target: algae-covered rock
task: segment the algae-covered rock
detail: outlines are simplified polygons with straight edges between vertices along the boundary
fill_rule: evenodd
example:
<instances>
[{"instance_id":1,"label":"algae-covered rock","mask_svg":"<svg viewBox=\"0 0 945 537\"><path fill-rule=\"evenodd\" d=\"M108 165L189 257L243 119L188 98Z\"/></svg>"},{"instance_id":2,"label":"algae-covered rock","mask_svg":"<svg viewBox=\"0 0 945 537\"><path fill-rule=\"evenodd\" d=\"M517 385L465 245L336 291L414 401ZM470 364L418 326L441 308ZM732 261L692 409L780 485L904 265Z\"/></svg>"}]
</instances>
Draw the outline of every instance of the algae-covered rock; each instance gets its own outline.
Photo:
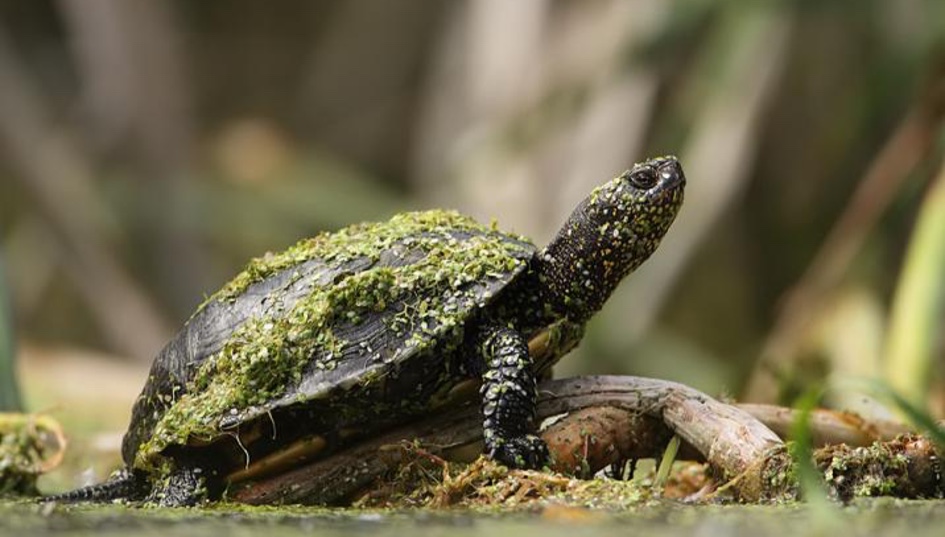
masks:
<instances>
[{"instance_id":1,"label":"algae-covered rock","mask_svg":"<svg viewBox=\"0 0 945 537\"><path fill-rule=\"evenodd\" d=\"M51 470L60 463L64 453L66 444L60 425L49 416L13 413L0 413L0 496L37 493L35 485L38 476Z\"/></svg>"}]
</instances>

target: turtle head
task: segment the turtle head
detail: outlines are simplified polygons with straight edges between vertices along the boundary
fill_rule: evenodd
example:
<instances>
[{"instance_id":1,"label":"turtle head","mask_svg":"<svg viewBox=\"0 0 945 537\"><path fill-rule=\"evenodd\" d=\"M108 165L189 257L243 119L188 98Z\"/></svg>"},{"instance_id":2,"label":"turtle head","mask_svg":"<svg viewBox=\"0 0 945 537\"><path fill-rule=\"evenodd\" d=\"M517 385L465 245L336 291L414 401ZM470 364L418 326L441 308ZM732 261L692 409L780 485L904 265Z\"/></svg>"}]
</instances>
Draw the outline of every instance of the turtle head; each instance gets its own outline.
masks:
<instances>
[{"instance_id":1,"label":"turtle head","mask_svg":"<svg viewBox=\"0 0 945 537\"><path fill-rule=\"evenodd\" d=\"M633 168L594 190L575 210L555 238L543 251L539 263L539 274L554 313L582 322L600 309L621 280L643 262L654 252L673 221L682 203L685 181L683 170L675 157L664 156L636 164Z\"/></svg>"}]
</instances>

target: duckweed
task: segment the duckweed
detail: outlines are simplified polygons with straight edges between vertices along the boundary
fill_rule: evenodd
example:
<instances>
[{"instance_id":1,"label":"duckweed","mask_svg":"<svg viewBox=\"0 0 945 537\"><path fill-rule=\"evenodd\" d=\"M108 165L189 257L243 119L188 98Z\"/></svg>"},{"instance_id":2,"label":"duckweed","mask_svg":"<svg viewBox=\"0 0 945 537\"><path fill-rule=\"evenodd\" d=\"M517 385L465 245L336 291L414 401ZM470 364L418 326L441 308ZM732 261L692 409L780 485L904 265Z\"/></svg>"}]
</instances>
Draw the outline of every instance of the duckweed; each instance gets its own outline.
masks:
<instances>
[{"instance_id":1,"label":"duckweed","mask_svg":"<svg viewBox=\"0 0 945 537\"><path fill-rule=\"evenodd\" d=\"M204 361L181 395L177 394L155 425L149 440L137 450L134 466L159 473L160 453L170 445L183 445L194 440L208 442L220 436L220 419L225 416L238 418L249 409L268 406L315 369L329 372L350 355L371 350L381 362L401 359L432 343L440 333L460 327L471 309L481 305L488 299L476 285L484 281L509 280L535 252L535 247L524 239L488 228L453 211L434 211L399 214L386 223L361 224L301 241L280 254L271 254L256 259L197 310L215 301L230 303L256 283L315 259L333 268L355 266L327 285L312 284L309 292L279 315L252 318L234 331L220 351ZM338 336L338 328L356 325L384 312L387 328L398 335L401 349L367 349L364 341L349 341ZM294 272L293 282L302 276Z\"/></svg>"}]
</instances>

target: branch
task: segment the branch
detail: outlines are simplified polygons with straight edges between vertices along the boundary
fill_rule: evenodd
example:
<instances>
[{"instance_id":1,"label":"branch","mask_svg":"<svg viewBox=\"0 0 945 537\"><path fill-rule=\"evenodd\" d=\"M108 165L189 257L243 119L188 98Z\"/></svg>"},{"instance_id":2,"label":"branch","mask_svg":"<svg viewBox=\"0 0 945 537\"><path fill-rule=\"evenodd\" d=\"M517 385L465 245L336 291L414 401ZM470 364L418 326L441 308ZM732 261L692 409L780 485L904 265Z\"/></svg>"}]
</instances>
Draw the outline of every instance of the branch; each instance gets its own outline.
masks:
<instances>
[{"instance_id":1,"label":"branch","mask_svg":"<svg viewBox=\"0 0 945 537\"><path fill-rule=\"evenodd\" d=\"M740 409L719 402L693 389L673 382L633 377L599 376L547 381L539 386L538 418L542 419L583 409L602 406L649 417L636 422L646 427L660 422L687 442L716 468L720 475L732 478L755 466L761 467L769 451L782 445L780 439L762 424ZM231 487L230 499L251 504L309 503L331 504L344 500L402 462L403 451L396 447L406 441L417 441L431 454L448 458L471 448L481 453L481 416L477 405L467 405L459 409L408 425L287 473ZM563 454L575 443L561 437L561 429L552 427L543 434L553 450L557 447ZM654 446L637 445L620 454L624 458L632 458L635 454L659 448ZM669 433L657 431L645 437L657 445ZM591 470L599 469L613 461L607 457L591 462Z\"/></svg>"},{"instance_id":2,"label":"branch","mask_svg":"<svg viewBox=\"0 0 945 537\"><path fill-rule=\"evenodd\" d=\"M821 409L816 409L811 412L809 425L814 447L819 447L835 444L845 444L856 447L867 446L879 441L889 441L900 435L914 432L914 429L900 422L880 419L866 419L856 413ZM798 412L794 409L772 405L758 404L739 404L738 407L750 414L770 428L783 439L788 438L790 429L797 420Z\"/></svg>"}]
</instances>

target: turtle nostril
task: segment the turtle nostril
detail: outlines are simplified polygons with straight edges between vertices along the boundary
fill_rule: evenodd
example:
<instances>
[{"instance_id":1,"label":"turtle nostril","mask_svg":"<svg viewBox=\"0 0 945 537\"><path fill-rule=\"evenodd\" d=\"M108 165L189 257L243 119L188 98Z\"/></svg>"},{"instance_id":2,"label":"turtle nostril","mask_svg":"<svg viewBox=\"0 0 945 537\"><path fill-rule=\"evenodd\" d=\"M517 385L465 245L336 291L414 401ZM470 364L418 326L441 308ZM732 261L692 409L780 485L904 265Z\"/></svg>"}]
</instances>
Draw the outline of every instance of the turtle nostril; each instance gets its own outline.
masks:
<instances>
[{"instance_id":1,"label":"turtle nostril","mask_svg":"<svg viewBox=\"0 0 945 537\"><path fill-rule=\"evenodd\" d=\"M664 165L659 172L660 177L663 183L668 186L683 185L685 184L685 176L681 166L676 159Z\"/></svg>"}]
</instances>

